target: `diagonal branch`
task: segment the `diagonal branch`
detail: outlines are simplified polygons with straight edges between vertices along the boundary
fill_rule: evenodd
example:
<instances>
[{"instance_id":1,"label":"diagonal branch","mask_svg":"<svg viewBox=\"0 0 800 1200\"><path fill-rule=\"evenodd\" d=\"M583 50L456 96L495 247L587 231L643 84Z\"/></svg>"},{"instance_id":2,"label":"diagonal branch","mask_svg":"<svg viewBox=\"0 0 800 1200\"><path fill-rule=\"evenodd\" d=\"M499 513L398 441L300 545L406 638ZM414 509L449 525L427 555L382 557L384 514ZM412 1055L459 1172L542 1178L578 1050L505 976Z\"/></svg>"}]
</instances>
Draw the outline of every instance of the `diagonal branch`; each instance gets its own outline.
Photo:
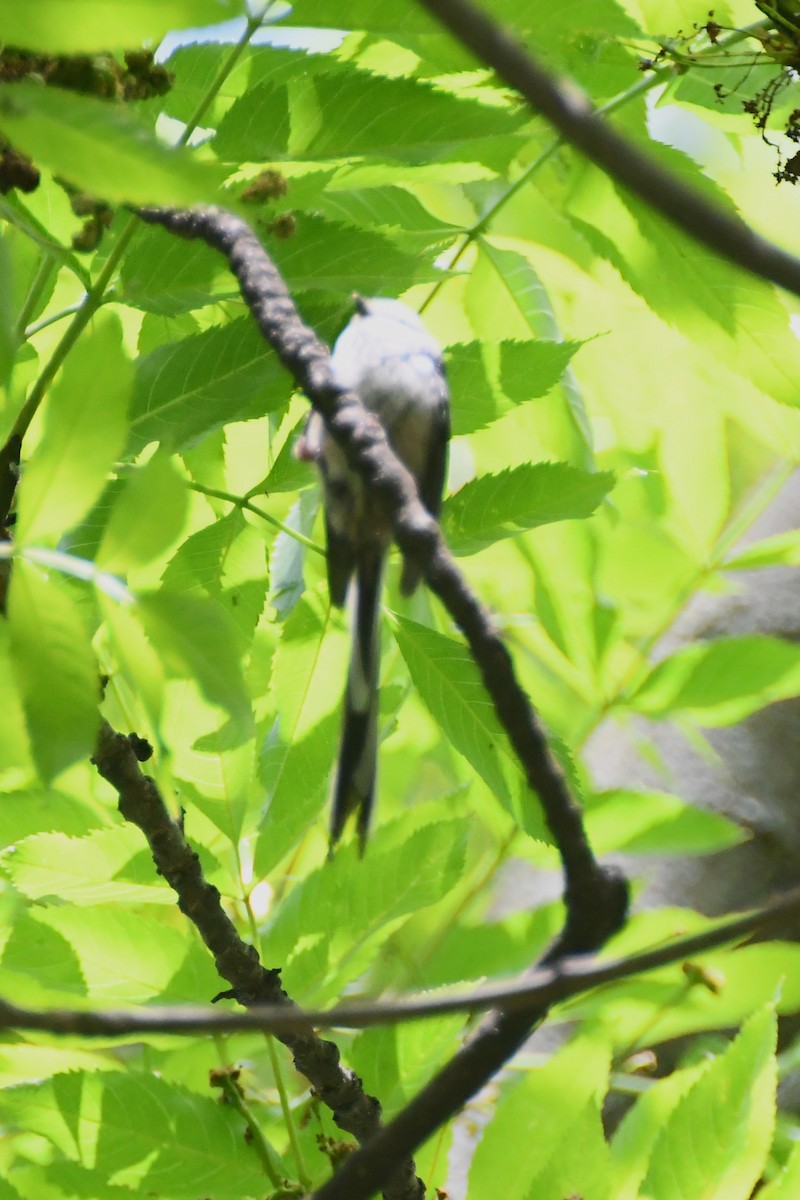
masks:
<instances>
[{"instance_id":1,"label":"diagonal branch","mask_svg":"<svg viewBox=\"0 0 800 1200\"><path fill-rule=\"evenodd\" d=\"M518 92L585 156L693 238L735 264L800 296L800 260L760 236L739 218L728 215L641 152L597 115L588 98L575 84L559 82L539 65L534 56L468 0L417 0L484 64L494 69L500 79Z\"/></svg>"},{"instance_id":2,"label":"diagonal branch","mask_svg":"<svg viewBox=\"0 0 800 1200\"><path fill-rule=\"evenodd\" d=\"M339 390L331 380L329 350L301 319L282 277L254 233L242 219L222 209L211 207L189 211L142 209L139 216L188 239L200 238L226 255L244 298L265 337L326 422L329 430L388 517L400 548L423 566L426 580L464 633L481 675L533 791L537 794L562 860L565 879L566 925L550 956L591 951L603 943L623 922L627 908L627 884L616 870L598 865L585 834L580 808L570 793L563 773L550 752L542 726L515 674L511 659L486 610L470 589L443 540L437 523L420 502L413 478L392 451L379 422L367 414L356 394Z\"/></svg>"},{"instance_id":3,"label":"diagonal branch","mask_svg":"<svg viewBox=\"0 0 800 1200\"><path fill-rule=\"evenodd\" d=\"M586 836L581 811L550 751L542 726L515 674L509 654L493 626L489 612L472 593L443 540L439 527L420 501L413 478L391 450L380 423L367 414L355 393L341 391L332 383L329 350L301 319L282 277L245 221L222 209L212 207L189 211L145 209L139 215L187 239L200 238L225 255L262 333L326 422L327 428L391 524L396 541L405 554L419 562L429 586L439 596L465 636L488 691L533 791L537 794L562 860L566 917L564 929L538 965L550 966L566 955L594 951L623 924L627 912L628 888L622 873L597 863ZM398 1163L407 1174L411 1152L460 1109L516 1051L549 1010L550 1003L534 1003L515 1013L489 1012L474 1036L388 1125L380 1129L341 1165L335 1176L317 1193L319 1200L364 1200L397 1178Z\"/></svg>"},{"instance_id":4,"label":"diagonal branch","mask_svg":"<svg viewBox=\"0 0 800 1200\"><path fill-rule=\"evenodd\" d=\"M102 722L92 763L118 794L120 815L140 828L147 839L157 870L177 893L179 909L193 922L214 958L219 975L232 985L232 994L243 1006L278 1005L291 1012L297 1009L281 987L279 970L262 967L255 947L243 941L222 906L218 890L204 879L197 854L190 848L178 823L172 819L153 780L142 773L132 740L114 731L106 722ZM332 1111L337 1125L363 1142L373 1138L380 1125L380 1103L365 1092L358 1076L340 1064L338 1046L313 1034L305 1021L303 1027L276 1034L292 1053L296 1068L309 1080L316 1094ZM421 1200L425 1187L416 1176L413 1159L396 1159L384 1195L391 1200Z\"/></svg>"}]
</instances>

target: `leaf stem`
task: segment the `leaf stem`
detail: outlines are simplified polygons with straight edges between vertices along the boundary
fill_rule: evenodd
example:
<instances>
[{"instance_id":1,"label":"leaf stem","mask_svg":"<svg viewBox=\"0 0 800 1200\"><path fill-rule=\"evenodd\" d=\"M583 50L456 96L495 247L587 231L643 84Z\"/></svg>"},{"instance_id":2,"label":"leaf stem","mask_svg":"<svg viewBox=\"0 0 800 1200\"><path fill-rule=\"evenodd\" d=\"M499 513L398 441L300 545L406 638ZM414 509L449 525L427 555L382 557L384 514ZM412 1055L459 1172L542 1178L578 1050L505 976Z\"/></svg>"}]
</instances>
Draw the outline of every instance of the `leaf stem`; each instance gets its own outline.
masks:
<instances>
[{"instance_id":1,"label":"leaf stem","mask_svg":"<svg viewBox=\"0 0 800 1200\"><path fill-rule=\"evenodd\" d=\"M189 119L177 143L180 146L186 145L220 91L224 83L231 73L253 35L263 25L267 10L248 18L241 38L232 46L215 79Z\"/></svg>"},{"instance_id":2,"label":"leaf stem","mask_svg":"<svg viewBox=\"0 0 800 1200\"><path fill-rule=\"evenodd\" d=\"M124 605L135 604L135 597L123 583L115 576L102 570L92 561L54 549L33 546L20 548L10 541L0 541L0 561L17 557L21 557L43 568L57 571L61 573L93 584L117 603Z\"/></svg>"},{"instance_id":3,"label":"leaf stem","mask_svg":"<svg viewBox=\"0 0 800 1200\"><path fill-rule=\"evenodd\" d=\"M43 292L47 286L56 268L52 259L47 255L42 258L18 317L15 330L17 338L20 342L28 336L27 326Z\"/></svg>"},{"instance_id":4,"label":"leaf stem","mask_svg":"<svg viewBox=\"0 0 800 1200\"><path fill-rule=\"evenodd\" d=\"M45 329L68 317L72 316L81 309L84 301L79 301L25 327L23 331L25 340L29 339ZM114 289L110 289L108 293L102 299L101 304L109 303L115 298L112 293Z\"/></svg>"},{"instance_id":5,"label":"leaf stem","mask_svg":"<svg viewBox=\"0 0 800 1200\"><path fill-rule=\"evenodd\" d=\"M193 490L201 494L226 501L240 508L251 512L298 542L308 549L324 557L326 551L319 545L305 535L291 527L250 501L249 498L201 484L191 480L188 486Z\"/></svg>"},{"instance_id":6,"label":"leaf stem","mask_svg":"<svg viewBox=\"0 0 800 1200\"><path fill-rule=\"evenodd\" d=\"M265 1038L276 1087L278 1094L293 1158L294 1158L298 1179L306 1192L310 1192L312 1188L311 1180L306 1170L302 1151L297 1134L295 1122L286 1090L282 1067L273 1035L265 1033Z\"/></svg>"}]
</instances>

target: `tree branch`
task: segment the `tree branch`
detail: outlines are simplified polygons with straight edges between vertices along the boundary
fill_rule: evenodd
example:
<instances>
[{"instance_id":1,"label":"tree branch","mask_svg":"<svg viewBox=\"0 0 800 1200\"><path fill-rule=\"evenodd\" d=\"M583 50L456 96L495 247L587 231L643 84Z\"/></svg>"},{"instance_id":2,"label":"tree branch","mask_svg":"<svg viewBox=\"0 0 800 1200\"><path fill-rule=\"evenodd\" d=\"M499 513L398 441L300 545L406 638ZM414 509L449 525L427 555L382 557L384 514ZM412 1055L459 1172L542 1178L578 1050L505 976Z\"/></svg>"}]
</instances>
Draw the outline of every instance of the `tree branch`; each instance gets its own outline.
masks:
<instances>
[{"instance_id":1,"label":"tree branch","mask_svg":"<svg viewBox=\"0 0 800 1200\"><path fill-rule=\"evenodd\" d=\"M218 890L204 879L197 854L190 848L179 825L171 817L153 780L143 774L130 739L114 731L106 722L102 722L92 763L118 794L120 815L140 828L147 839L156 868L177 894L179 909L193 922L214 958L219 975L232 985L232 997L247 1008L267 1004L291 1012L297 1009L280 985L280 970L263 968L255 947L243 941L222 906ZM275 1032L292 1053L296 1068L309 1080L316 1094L332 1110L336 1124L362 1142L373 1138L380 1125L380 1103L364 1091L360 1077L340 1064L338 1046L315 1035L304 1020L301 1028ZM422 1200L425 1185L416 1177L413 1160L407 1157L394 1161L384 1195L391 1200Z\"/></svg>"},{"instance_id":2,"label":"tree branch","mask_svg":"<svg viewBox=\"0 0 800 1200\"><path fill-rule=\"evenodd\" d=\"M508 652L494 629L489 612L475 597L455 563L434 520L421 503L412 475L392 452L379 421L365 410L356 393L340 391L332 381L328 348L302 320L281 275L247 223L225 210L211 207L188 211L139 209L139 216L188 239L200 238L226 256L244 298L261 331L324 420L328 430L383 511L403 552L419 562L429 587L438 595L464 634L487 689L531 787L538 796L563 864L566 918L563 930L538 965L547 967L567 955L595 951L624 923L628 903L628 883L618 870L598 864L587 839L580 810L550 749L538 718L517 679ZM388 1182L392 1186L400 1163L407 1174L411 1152L461 1108L522 1044L533 1027L546 1015L550 1003L534 1003L511 1013L490 1012L472 1038L397 1116L344 1161L334 1177L318 1192L318 1200L365 1200Z\"/></svg>"},{"instance_id":3,"label":"tree branch","mask_svg":"<svg viewBox=\"0 0 800 1200\"><path fill-rule=\"evenodd\" d=\"M441 996L413 995L390 1001L348 1003L326 1010L304 1010L285 1002L260 1004L244 1012L224 1012L202 1005L155 1006L94 1011L83 1009L27 1009L0 1000L0 1029L35 1029L59 1035L103 1037L140 1033L217 1034L257 1030L278 1034L296 1031L308 1032L312 1027L341 1027L359 1029L439 1016L456 1012L475 1013L495 1008L508 1013L536 1005L550 1006L594 989L686 960L746 938L800 912L800 888L779 897L765 906L702 931L623 958L600 961L582 956L562 960L555 966L534 971L506 984L475 988L471 992Z\"/></svg>"},{"instance_id":4,"label":"tree branch","mask_svg":"<svg viewBox=\"0 0 800 1200\"><path fill-rule=\"evenodd\" d=\"M524 49L469 0L417 0L485 65L491 67L504 82L517 91L585 156L693 238L735 264L800 296L800 260L757 234L744 221L728 215L656 163L596 115L587 96L573 82L561 83L543 69L529 51Z\"/></svg>"},{"instance_id":5,"label":"tree branch","mask_svg":"<svg viewBox=\"0 0 800 1200\"><path fill-rule=\"evenodd\" d=\"M413 477L391 450L379 421L365 411L356 394L339 390L331 380L329 349L301 319L282 277L254 233L242 219L222 209L212 207L189 211L139 209L140 217L188 239L200 238L226 255L243 296L266 339L325 420L328 429L389 519L400 548L421 564L429 587L438 595L465 636L500 719L509 736L531 789L538 795L563 864L567 915L565 926L549 957L595 950L622 924L627 910L628 886L619 871L598 865L585 834L580 807L570 793L561 770L549 750L545 734L527 696L517 680L509 654L492 625L490 614L472 593L443 540L437 523L420 502Z\"/></svg>"}]
</instances>

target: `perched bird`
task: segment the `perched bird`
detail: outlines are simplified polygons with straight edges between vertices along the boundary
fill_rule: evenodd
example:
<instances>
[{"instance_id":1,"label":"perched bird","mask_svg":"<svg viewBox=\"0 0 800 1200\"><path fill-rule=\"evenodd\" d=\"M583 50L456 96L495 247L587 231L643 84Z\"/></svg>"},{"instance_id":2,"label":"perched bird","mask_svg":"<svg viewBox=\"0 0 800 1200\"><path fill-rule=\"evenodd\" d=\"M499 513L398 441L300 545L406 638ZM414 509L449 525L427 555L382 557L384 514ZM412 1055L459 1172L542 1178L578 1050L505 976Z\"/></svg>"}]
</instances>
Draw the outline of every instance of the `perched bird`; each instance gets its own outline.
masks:
<instances>
[{"instance_id":1,"label":"perched bird","mask_svg":"<svg viewBox=\"0 0 800 1200\"><path fill-rule=\"evenodd\" d=\"M343 724L334 791L330 836L332 849L338 843L349 815L356 813L360 849L364 850L373 803L376 778L380 607L383 572L392 532L361 481L348 467L342 452L328 434L320 415L313 413L297 448L298 456L315 462L321 474L325 501L328 582L332 603L342 607L354 580L353 641L346 689ZM378 417L395 452L415 477L423 504L434 517L440 513L450 430L448 391L440 349L416 313L397 300L357 298L355 314L335 343L331 361L333 377L339 388L355 391L366 408ZM420 572L415 562L404 561L399 589L409 596L419 583Z\"/></svg>"}]
</instances>

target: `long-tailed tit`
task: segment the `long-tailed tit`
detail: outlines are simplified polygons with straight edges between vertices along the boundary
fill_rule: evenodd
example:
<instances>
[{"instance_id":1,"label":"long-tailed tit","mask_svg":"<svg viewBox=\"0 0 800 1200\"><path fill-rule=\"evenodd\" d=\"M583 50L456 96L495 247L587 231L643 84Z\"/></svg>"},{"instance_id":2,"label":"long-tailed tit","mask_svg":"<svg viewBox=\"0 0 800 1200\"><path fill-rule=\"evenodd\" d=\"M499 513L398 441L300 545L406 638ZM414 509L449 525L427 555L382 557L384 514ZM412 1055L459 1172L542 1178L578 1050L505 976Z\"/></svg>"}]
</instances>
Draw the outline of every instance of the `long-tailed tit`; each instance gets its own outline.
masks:
<instances>
[{"instance_id":1,"label":"long-tailed tit","mask_svg":"<svg viewBox=\"0 0 800 1200\"><path fill-rule=\"evenodd\" d=\"M363 853L373 804L376 779L380 603L383 572L392 532L360 479L348 467L343 454L327 432L321 417L312 413L297 449L298 456L315 462L321 473L325 498L328 576L331 601L339 607L345 604L351 580L355 581L353 639L331 821L331 847L336 846L349 815L356 812L359 842ZM340 388L355 391L367 409L377 415L395 452L414 476L423 504L434 517L440 514L450 428L448 391L440 349L416 313L397 300L357 298L357 311L334 345L331 363L333 378ZM410 595L419 583L420 569L408 559L403 563L400 586L403 595Z\"/></svg>"}]
</instances>

